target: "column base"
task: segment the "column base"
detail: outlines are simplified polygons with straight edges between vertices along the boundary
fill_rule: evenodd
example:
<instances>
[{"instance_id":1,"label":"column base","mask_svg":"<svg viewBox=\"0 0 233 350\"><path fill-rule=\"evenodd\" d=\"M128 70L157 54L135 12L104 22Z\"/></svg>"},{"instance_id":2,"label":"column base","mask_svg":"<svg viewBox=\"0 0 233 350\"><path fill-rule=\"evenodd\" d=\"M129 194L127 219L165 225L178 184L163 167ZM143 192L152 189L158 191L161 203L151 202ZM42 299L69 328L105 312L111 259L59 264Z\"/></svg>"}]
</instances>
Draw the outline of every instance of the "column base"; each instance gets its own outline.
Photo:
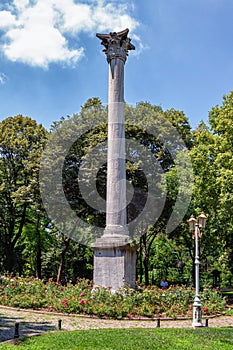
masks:
<instances>
[{"instance_id":1,"label":"column base","mask_svg":"<svg viewBox=\"0 0 233 350\"><path fill-rule=\"evenodd\" d=\"M192 325L193 328L200 328L205 326L201 323L199 322L193 322Z\"/></svg>"},{"instance_id":2,"label":"column base","mask_svg":"<svg viewBox=\"0 0 233 350\"><path fill-rule=\"evenodd\" d=\"M199 295L196 295L194 300L193 309L193 320L192 327L194 328L198 328L203 327L202 320L202 306Z\"/></svg>"},{"instance_id":3,"label":"column base","mask_svg":"<svg viewBox=\"0 0 233 350\"><path fill-rule=\"evenodd\" d=\"M111 237L103 235L102 237L97 239L92 245L94 249L94 265L93 286L94 290L97 287L109 288L113 292L118 290L125 286L127 286L131 288L135 288L136 274L136 255L137 245L135 244L129 243L128 236L119 236Z\"/></svg>"}]
</instances>

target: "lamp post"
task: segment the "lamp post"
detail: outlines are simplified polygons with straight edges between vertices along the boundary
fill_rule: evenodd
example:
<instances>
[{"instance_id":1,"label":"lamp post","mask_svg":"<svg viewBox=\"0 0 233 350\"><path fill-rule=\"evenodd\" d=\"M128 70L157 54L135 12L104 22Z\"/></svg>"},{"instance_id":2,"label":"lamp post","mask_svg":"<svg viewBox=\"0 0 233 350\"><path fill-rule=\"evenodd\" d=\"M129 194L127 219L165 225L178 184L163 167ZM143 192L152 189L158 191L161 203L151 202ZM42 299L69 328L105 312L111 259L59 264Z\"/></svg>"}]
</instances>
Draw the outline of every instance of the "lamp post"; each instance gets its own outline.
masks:
<instances>
[{"instance_id":1,"label":"lamp post","mask_svg":"<svg viewBox=\"0 0 233 350\"><path fill-rule=\"evenodd\" d=\"M199 254L198 237L202 238L201 237L201 229L204 229L205 227L206 222L207 218L204 213L203 211L196 219L193 215L192 215L188 221L190 228L190 230L194 233L195 247L195 296L193 306L193 321L192 326L195 328L199 327L203 327L202 320L202 305L199 293L199 267L200 263L199 258Z\"/></svg>"}]
</instances>

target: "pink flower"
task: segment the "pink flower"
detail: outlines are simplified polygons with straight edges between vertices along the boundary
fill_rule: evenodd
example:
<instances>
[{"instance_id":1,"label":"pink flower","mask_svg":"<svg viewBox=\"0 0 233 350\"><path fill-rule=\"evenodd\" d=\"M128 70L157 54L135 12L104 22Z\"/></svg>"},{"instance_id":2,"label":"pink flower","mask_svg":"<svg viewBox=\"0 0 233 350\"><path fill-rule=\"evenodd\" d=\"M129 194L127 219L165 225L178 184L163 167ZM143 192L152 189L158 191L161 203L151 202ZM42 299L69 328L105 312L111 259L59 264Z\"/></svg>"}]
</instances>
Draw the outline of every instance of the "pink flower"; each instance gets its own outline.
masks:
<instances>
[{"instance_id":1,"label":"pink flower","mask_svg":"<svg viewBox=\"0 0 233 350\"><path fill-rule=\"evenodd\" d=\"M67 299L64 298L62 301L62 305L65 307L67 307Z\"/></svg>"},{"instance_id":2,"label":"pink flower","mask_svg":"<svg viewBox=\"0 0 233 350\"><path fill-rule=\"evenodd\" d=\"M85 295L85 292L81 292L79 296L82 297Z\"/></svg>"},{"instance_id":3,"label":"pink flower","mask_svg":"<svg viewBox=\"0 0 233 350\"><path fill-rule=\"evenodd\" d=\"M81 299L79 303L83 305L86 304L86 300L82 299Z\"/></svg>"}]
</instances>

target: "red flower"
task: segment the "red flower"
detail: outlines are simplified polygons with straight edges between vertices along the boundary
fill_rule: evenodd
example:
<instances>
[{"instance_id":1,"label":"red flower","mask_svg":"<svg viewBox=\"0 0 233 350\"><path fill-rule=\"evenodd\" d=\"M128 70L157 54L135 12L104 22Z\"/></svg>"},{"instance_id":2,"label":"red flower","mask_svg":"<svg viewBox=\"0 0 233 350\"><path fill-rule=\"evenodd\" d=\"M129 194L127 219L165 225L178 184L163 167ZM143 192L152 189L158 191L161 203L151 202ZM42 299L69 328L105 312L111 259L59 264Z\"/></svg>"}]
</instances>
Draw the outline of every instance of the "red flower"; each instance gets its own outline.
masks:
<instances>
[{"instance_id":1,"label":"red flower","mask_svg":"<svg viewBox=\"0 0 233 350\"><path fill-rule=\"evenodd\" d=\"M86 304L86 300L82 299L81 299L79 303L83 305Z\"/></svg>"},{"instance_id":2,"label":"red flower","mask_svg":"<svg viewBox=\"0 0 233 350\"><path fill-rule=\"evenodd\" d=\"M65 307L67 307L67 299L64 298L62 301L62 305Z\"/></svg>"},{"instance_id":3,"label":"red flower","mask_svg":"<svg viewBox=\"0 0 233 350\"><path fill-rule=\"evenodd\" d=\"M203 310L204 312L208 312L208 307L204 307Z\"/></svg>"}]
</instances>

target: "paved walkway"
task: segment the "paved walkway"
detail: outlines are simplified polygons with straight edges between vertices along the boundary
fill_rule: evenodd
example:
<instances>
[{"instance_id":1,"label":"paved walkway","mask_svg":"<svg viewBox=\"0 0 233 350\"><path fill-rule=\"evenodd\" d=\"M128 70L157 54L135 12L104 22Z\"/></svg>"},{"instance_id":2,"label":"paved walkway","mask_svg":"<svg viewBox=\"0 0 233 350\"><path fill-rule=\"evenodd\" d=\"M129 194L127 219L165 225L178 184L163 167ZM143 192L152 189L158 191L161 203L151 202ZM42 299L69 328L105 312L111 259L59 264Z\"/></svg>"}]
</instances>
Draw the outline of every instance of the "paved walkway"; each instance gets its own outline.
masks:
<instances>
[{"instance_id":1,"label":"paved walkway","mask_svg":"<svg viewBox=\"0 0 233 350\"><path fill-rule=\"evenodd\" d=\"M1 342L14 338L14 328L15 322L19 322L19 332L20 336L24 335L28 336L33 335L37 335L48 331L52 331L58 329L58 319L62 320L61 324L62 330L70 331L71 330L93 329L108 328L157 328L157 320L112 320L78 316L70 316L62 314L54 314L28 310L27 311L4 307L0 306L0 342ZM192 320L161 320L160 325L161 328L191 328ZM233 327L233 316L220 316L222 317L209 318L209 327ZM205 320L202 321L205 325Z\"/></svg>"}]
</instances>

